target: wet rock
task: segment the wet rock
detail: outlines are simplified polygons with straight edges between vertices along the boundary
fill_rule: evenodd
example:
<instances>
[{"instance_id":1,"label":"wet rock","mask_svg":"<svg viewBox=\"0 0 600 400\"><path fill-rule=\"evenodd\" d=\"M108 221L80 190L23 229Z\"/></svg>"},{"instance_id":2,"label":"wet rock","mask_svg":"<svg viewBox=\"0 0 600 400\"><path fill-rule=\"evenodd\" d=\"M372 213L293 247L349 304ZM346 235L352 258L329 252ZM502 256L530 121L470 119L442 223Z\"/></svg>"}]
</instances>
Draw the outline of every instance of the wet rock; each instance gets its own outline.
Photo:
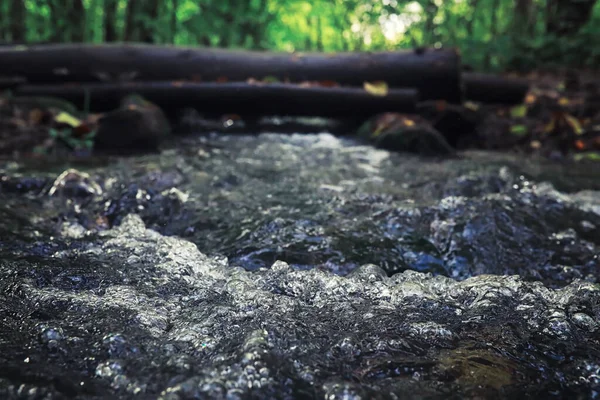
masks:
<instances>
[{"instance_id":1,"label":"wet rock","mask_svg":"<svg viewBox=\"0 0 600 400\"><path fill-rule=\"evenodd\" d=\"M382 134L375 142L376 147L392 151L407 152L428 156L447 155L454 154L453 150L440 133L432 127L420 126L422 127L413 127L401 128L395 131Z\"/></svg>"},{"instance_id":2,"label":"wet rock","mask_svg":"<svg viewBox=\"0 0 600 400\"><path fill-rule=\"evenodd\" d=\"M424 119L414 116L409 116L393 113L386 113L374 117L358 129L358 136L369 141L379 148L392 151L413 153L428 156L432 156L449 155L454 153L452 148L443 136Z\"/></svg>"},{"instance_id":3,"label":"wet rock","mask_svg":"<svg viewBox=\"0 0 600 400\"><path fill-rule=\"evenodd\" d=\"M170 132L169 123L163 111L157 106L138 96L129 96L123 100L120 109L105 114L98 122L98 127L94 139L94 149L102 151L117 151L156 150Z\"/></svg>"},{"instance_id":4,"label":"wet rock","mask_svg":"<svg viewBox=\"0 0 600 400\"><path fill-rule=\"evenodd\" d=\"M481 122L484 114L481 109L475 110L463 106L448 104L444 102L434 102L428 101L419 104L419 115L432 122L433 128L442 134L450 146L461 149L468 148L472 148L479 144L476 129Z\"/></svg>"},{"instance_id":5,"label":"wet rock","mask_svg":"<svg viewBox=\"0 0 600 400\"><path fill-rule=\"evenodd\" d=\"M95 182L91 178L87 173L75 170L76 169L68 169L62 173L57 177L48 191L48 195L52 196L60 194L73 198L80 197L84 197L94 195L98 196L102 194L102 188Z\"/></svg>"}]
</instances>

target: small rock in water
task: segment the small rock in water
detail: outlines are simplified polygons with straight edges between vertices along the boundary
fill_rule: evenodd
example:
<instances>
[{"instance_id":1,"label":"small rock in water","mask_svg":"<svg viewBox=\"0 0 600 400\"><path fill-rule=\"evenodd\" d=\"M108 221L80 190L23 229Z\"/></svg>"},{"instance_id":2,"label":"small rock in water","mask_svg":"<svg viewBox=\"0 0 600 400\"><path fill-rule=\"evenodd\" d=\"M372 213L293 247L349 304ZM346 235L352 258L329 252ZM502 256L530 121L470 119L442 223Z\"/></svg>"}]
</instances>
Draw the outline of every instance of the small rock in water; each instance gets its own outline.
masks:
<instances>
[{"instance_id":1,"label":"small rock in water","mask_svg":"<svg viewBox=\"0 0 600 400\"><path fill-rule=\"evenodd\" d=\"M170 133L170 125L163 111L157 106L138 96L128 96L123 101L120 109L105 114L98 122L98 128L94 140L94 149L102 151L155 150Z\"/></svg>"},{"instance_id":2,"label":"small rock in water","mask_svg":"<svg viewBox=\"0 0 600 400\"><path fill-rule=\"evenodd\" d=\"M413 153L426 156L443 156L450 155L454 153L453 149L442 135L425 120L417 116L410 116L394 113L386 113L374 117L363 125L358 131L358 136L364 138L379 148L392 151Z\"/></svg>"}]
</instances>

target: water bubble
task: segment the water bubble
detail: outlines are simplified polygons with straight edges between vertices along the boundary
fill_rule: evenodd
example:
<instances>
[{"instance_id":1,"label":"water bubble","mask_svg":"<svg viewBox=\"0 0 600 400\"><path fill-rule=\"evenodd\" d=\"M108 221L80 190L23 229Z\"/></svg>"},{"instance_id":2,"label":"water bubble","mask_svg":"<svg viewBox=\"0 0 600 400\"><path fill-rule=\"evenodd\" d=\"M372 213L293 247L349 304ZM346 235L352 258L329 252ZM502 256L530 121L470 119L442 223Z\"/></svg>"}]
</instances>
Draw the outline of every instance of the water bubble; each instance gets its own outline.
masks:
<instances>
[{"instance_id":1,"label":"water bubble","mask_svg":"<svg viewBox=\"0 0 600 400\"><path fill-rule=\"evenodd\" d=\"M292 269L289 265L288 263L278 260L271 266L271 270L275 272L282 272L280 273L286 272L290 272Z\"/></svg>"},{"instance_id":2,"label":"water bubble","mask_svg":"<svg viewBox=\"0 0 600 400\"><path fill-rule=\"evenodd\" d=\"M59 341L64 339L64 331L60 328L52 327L44 325L39 325L38 327L41 331L40 338L43 343L47 343L50 341Z\"/></svg>"},{"instance_id":3,"label":"water bubble","mask_svg":"<svg viewBox=\"0 0 600 400\"><path fill-rule=\"evenodd\" d=\"M324 400L361 400L366 398L360 389L354 384L347 382L326 382L322 387L324 394Z\"/></svg>"},{"instance_id":4,"label":"water bubble","mask_svg":"<svg viewBox=\"0 0 600 400\"><path fill-rule=\"evenodd\" d=\"M377 265L371 264L364 264L353 271L347 276L350 278L356 279L368 282L373 282L382 281L387 279L387 275L385 271Z\"/></svg>"},{"instance_id":5,"label":"water bubble","mask_svg":"<svg viewBox=\"0 0 600 400\"><path fill-rule=\"evenodd\" d=\"M96 368L95 373L97 377L104 378L112 378L118 375L123 375L124 369L121 363L117 361L107 361L99 364Z\"/></svg>"},{"instance_id":6,"label":"water bubble","mask_svg":"<svg viewBox=\"0 0 600 400\"><path fill-rule=\"evenodd\" d=\"M103 346L107 351L109 356L117 358L125 357L138 352L137 347L131 346L123 335L118 333L114 333L105 336L102 342Z\"/></svg>"},{"instance_id":7,"label":"water bubble","mask_svg":"<svg viewBox=\"0 0 600 400\"><path fill-rule=\"evenodd\" d=\"M577 313L572 316L572 320L579 328L584 329L591 332L595 331L597 325L594 319L588 315L584 313Z\"/></svg>"}]
</instances>

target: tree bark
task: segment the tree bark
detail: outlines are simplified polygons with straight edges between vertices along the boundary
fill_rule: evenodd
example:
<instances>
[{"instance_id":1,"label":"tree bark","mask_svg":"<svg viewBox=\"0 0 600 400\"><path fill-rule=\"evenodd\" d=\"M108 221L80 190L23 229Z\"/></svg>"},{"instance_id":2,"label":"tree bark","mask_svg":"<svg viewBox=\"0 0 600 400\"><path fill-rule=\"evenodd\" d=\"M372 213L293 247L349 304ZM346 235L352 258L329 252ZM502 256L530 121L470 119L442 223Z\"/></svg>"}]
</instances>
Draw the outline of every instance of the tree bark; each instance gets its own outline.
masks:
<instances>
[{"instance_id":1,"label":"tree bark","mask_svg":"<svg viewBox=\"0 0 600 400\"><path fill-rule=\"evenodd\" d=\"M463 73L463 81L465 88L465 99L486 103L499 104L518 104L522 102L529 88L529 84L526 80L518 79L508 79L493 75L477 73Z\"/></svg>"},{"instance_id":2,"label":"tree bark","mask_svg":"<svg viewBox=\"0 0 600 400\"><path fill-rule=\"evenodd\" d=\"M575 33L584 25L588 22L591 16L596 0L547 0L546 31L560 36L567 36Z\"/></svg>"},{"instance_id":3,"label":"tree bark","mask_svg":"<svg viewBox=\"0 0 600 400\"><path fill-rule=\"evenodd\" d=\"M23 0L13 0L11 3L10 24L11 40L14 42L25 42L25 19L26 13L25 6Z\"/></svg>"},{"instance_id":4,"label":"tree bark","mask_svg":"<svg viewBox=\"0 0 600 400\"><path fill-rule=\"evenodd\" d=\"M19 86L20 86L26 83L25 79L24 79L20 77L0 77L0 90L5 90L7 89L12 90Z\"/></svg>"},{"instance_id":5,"label":"tree bark","mask_svg":"<svg viewBox=\"0 0 600 400\"><path fill-rule=\"evenodd\" d=\"M421 4L425 12L424 35L424 42L422 45L426 46L430 46L434 44L436 40L435 27L435 18L437 15L439 8L435 1L431 0L427 0Z\"/></svg>"},{"instance_id":6,"label":"tree bark","mask_svg":"<svg viewBox=\"0 0 600 400\"><path fill-rule=\"evenodd\" d=\"M189 48L177 48L169 46L123 45L48 45L44 46L30 46L28 50L7 47L0 49L0 75L22 75L32 83L81 82L97 81L99 74L136 74L136 79L143 81L176 80L190 80L207 82L220 81L245 81L250 78L261 79L273 76L281 81L334 81L342 85L362 86L364 82L383 81L390 87L414 87L418 89L422 99L442 99L452 102L462 102L460 78L460 55L454 50L435 50L371 53L297 54Z\"/></svg>"},{"instance_id":7,"label":"tree bark","mask_svg":"<svg viewBox=\"0 0 600 400\"><path fill-rule=\"evenodd\" d=\"M51 30L49 40L57 42L62 42L67 41L66 35L67 35L65 27L66 19L59 11L64 11L66 7L64 4L58 4L57 6L56 0L51 0L47 2L50 13L50 19L54 22Z\"/></svg>"},{"instance_id":8,"label":"tree bark","mask_svg":"<svg viewBox=\"0 0 600 400\"><path fill-rule=\"evenodd\" d=\"M535 18L534 5L532 0L516 0L515 11L514 9L515 15L513 20L514 22L513 26L515 31L523 34L529 37L534 33L535 22Z\"/></svg>"},{"instance_id":9,"label":"tree bark","mask_svg":"<svg viewBox=\"0 0 600 400\"><path fill-rule=\"evenodd\" d=\"M85 10L82 0L73 0L71 6L67 10L69 29L71 33L70 41L79 43L84 42L86 25Z\"/></svg>"},{"instance_id":10,"label":"tree bark","mask_svg":"<svg viewBox=\"0 0 600 400\"><path fill-rule=\"evenodd\" d=\"M105 0L104 7L104 38L105 42L114 42L118 40L116 26L117 12L118 0Z\"/></svg>"},{"instance_id":11,"label":"tree bark","mask_svg":"<svg viewBox=\"0 0 600 400\"><path fill-rule=\"evenodd\" d=\"M479 2L479 0L469 0L469 6L470 12L468 18L466 22L466 29L468 37L471 38L473 34L473 30L474 26L476 13Z\"/></svg>"},{"instance_id":12,"label":"tree bark","mask_svg":"<svg viewBox=\"0 0 600 400\"><path fill-rule=\"evenodd\" d=\"M304 87L292 84L205 83L143 82L145 83L66 85L22 85L15 90L15 96L49 96L65 99L82 108L87 92L90 97L90 111L103 112L118 108L123 97L132 94L138 94L162 108L166 113L171 114L186 107L197 108L200 112L215 113L234 113L244 115L335 116L368 116L382 112L415 112L418 93L413 89L391 89L386 96L376 96L360 88L334 87Z\"/></svg>"},{"instance_id":13,"label":"tree bark","mask_svg":"<svg viewBox=\"0 0 600 400\"><path fill-rule=\"evenodd\" d=\"M177 30L177 16L178 4L178 0L172 0L171 3L171 9L170 30L171 38L170 42L175 45Z\"/></svg>"},{"instance_id":14,"label":"tree bark","mask_svg":"<svg viewBox=\"0 0 600 400\"><path fill-rule=\"evenodd\" d=\"M136 14L138 11L138 7L136 7L136 0L129 0L127 3L126 14L125 21L126 19L125 27L124 40L127 42L135 41L138 37L137 33L136 18Z\"/></svg>"},{"instance_id":15,"label":"tree bark","mask_svg":"<svg viewBox=\"0 0 600 400\"><path fill-rule=\"evenodd\" d=\"M143 19L139 22L139 38L142 42L149 43L154 43L155 39L154 34L155 34L155 30L153 25L155 21L157 21L159 17L159 13L160 3L158 0L144 0L144 5L142 8L143 15Z\"/></svg>"},{"instance_id":16,"label":"tree bark","mask_svg":"<svg viewBox=\"0 0 600 400\"><path fill-rule=\"evenodd\" d=\"M492 39L496 39L498 32L498 11L500 4L500 0L493 0L493 2L490 17L490 31ZM490 52L486 52L484 59L484 67L487 71L491 68L492 60L492 56Z\"/></svg>"},{"instance_id":17,"label":"tree bark","mask_svg":"<svg viewBox=\"0 0 600 400\"><path fill-rule=\"evenodd\" d=\"M0 2L0 41L5 42L9 41L10 35L10 29L9 2L3 1L5 2Z\"/></svg>"}]
</instances>

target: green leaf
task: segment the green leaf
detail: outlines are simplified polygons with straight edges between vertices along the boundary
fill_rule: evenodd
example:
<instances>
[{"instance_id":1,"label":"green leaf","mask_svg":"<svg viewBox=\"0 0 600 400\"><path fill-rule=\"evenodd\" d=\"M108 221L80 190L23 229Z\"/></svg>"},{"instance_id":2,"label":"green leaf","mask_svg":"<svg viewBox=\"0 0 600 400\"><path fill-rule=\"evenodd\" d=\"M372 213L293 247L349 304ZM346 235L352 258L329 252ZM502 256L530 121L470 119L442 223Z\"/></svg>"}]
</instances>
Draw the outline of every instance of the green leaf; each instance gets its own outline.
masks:
<instances>
[{"instance_id":1,"label":"green leaf","mask_svg":"<svg viewBox=\"0 0 600 400\"><path fill-rule=\"evenodd\" d=\"M580 161L586 160L591 161L596 161L596 162L600 161L600 152L584 152L586 153L581 153L575 154L574 159L579 162Z\"/></svg>"},{"instance_id":2,"label":"green leaf","mask_svg":"<svg viewBox=\"0 0 600 400\"><path fill-rule=\"evenodd\" d=\"M526 116L527 114L527 106L524 104L510 108L510 114L512 118L522 118Z\"/></svg>"},{"instance_id":3,"label":"green leaf","mask_svg":"<svg viewBox=\"0 0 600 400\"><path fill-rule=\"evenodd\" d=\"M528 130L526 126L524 125L513 125L512 127L511 125L510 133L516 136L520 136L518 137L524 136L528 134Z\"/></svg>"},{"instance_id":4,"label":"green leaf","mask_svg":"<svg viewBox=\"0 0 600 400\"><path fill-rule=\"evenodd\" d=\"M56 122L66 124L74 128L80 125L81 125L81 121L77 118L73 116L66 112L60 112L54 119Z\"/></svg>"}]
</instances>

